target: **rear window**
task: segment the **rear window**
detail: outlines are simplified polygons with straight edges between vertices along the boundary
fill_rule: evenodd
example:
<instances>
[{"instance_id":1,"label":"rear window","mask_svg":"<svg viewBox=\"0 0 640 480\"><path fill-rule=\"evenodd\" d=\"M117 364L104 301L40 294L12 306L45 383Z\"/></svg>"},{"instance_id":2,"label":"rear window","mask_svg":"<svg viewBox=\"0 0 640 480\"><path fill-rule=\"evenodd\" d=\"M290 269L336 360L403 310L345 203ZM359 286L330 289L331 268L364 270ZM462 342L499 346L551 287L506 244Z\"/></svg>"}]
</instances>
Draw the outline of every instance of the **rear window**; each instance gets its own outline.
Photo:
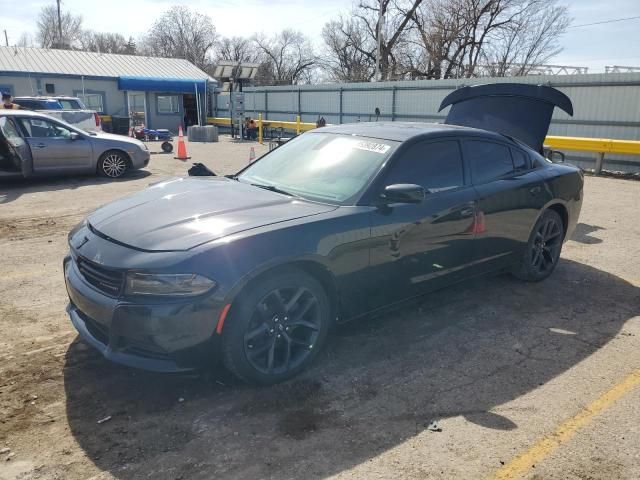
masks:
<instances>
[{"instance_id":1,"label":"rear window","mask_svg":"<svg viewBox=\"0 0 640 480\"><path fill-rule=\"evenodd\" d=\"M522 171L528 169L528 158L525 153L517 149L511 149L514 167L516 171Z\"/></svg>"},{"instance_id":2,"label":"rear window","mask_svg":"<svg viewBox=\"0 0 640 480\"><path fill-rule=\"evenodd\" d=\"M58 101L62 106L63 109L67 110L71 110L84 109L84 108L80 103L78 100L70 99L58 99Z\"/></svg>"},{"instance_id":3,"label":"rear window","mask_svg":"<svg viewBox=\"0 0 640 480\"><path fill-rule=\"evenodd\" d=\"M510 150L507 146L500 144L491 142L476 140L470 140L465 142L465 154L471 166L473 182L476 184L484 183L512 173L514 169L512 160Z\"/></svg>"}]
</instances>

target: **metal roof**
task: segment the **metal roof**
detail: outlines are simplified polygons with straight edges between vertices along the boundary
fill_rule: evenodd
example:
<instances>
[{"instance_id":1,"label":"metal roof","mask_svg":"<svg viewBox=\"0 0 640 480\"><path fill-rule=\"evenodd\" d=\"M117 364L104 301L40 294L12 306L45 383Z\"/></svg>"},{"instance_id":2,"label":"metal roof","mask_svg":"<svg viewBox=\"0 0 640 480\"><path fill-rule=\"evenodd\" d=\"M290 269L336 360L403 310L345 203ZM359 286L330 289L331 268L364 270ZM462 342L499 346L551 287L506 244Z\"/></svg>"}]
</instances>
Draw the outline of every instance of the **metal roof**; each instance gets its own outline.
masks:
<instances>
[{"instance_id":1,"label":"metal roof","mask_svg":"<svg viewBox=\"0 0 640 480\"><path fill-rule=\"evenodd\" d=\"M99 53L65 50L33 48L29 47L10 47L0 46L0 73L8 73L66 75L104 77L147 77L177 79L191 79L210 80L208 75L187 60L181 59Z\"/></svg>"}]
</instances>

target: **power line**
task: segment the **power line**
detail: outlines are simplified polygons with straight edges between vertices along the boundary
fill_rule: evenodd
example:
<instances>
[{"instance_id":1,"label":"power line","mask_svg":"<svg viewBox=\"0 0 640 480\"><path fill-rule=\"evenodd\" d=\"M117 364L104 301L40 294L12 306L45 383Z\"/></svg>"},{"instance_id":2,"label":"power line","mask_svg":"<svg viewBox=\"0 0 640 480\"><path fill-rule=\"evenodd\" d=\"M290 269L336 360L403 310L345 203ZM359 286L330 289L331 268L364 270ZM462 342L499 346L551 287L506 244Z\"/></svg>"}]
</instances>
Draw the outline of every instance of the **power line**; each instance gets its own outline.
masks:
<instances>
[{"instance_id":1,"label":"power line","mask_svg":"<svg viewBox=\"0 0 640 480\"><path fill-rule=\"evenodd\" d=\"M568 28L574 28L590 26L618 22L632 20L636 19L640 19L640 16L635 16L633 17L628 17L598 22L586 24L569 26L571 27Z\"/></svg>"}]
</instances>

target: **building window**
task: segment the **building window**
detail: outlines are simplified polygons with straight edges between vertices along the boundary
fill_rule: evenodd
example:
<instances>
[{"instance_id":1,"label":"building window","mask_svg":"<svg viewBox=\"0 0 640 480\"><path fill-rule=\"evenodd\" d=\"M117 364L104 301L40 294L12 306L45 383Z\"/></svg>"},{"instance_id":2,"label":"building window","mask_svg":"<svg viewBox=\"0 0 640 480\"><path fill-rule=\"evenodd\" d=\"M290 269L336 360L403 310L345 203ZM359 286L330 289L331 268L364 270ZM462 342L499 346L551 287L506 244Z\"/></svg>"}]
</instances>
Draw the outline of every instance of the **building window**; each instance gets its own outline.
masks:
<instances>
[{"instance_id":1,"label":"building window","mask_svg":"<svg viewBox=\"0 0 640 480\"><path fill-rule=\"evenodd\" d=\"M158 113L163 114L172 114L179 113L179 97L176 95L157 95L157 107Z\"/></svg>"},{"instance_id":2,"label":"building window","mask_svg":"<svg viewBox=\"0 0 640 480\"><path fill-rule=\"evenodd\" d=\"M46 83L45 85L45 89L46 93L50 94L54 94L55 92L55 88L54 84L50 83Z\"/></svg>"},{"instance_id":3,"label":"building window","mask_svg":"<svg viewBox=\"0 0 640 480\"><path fill-rule=\"evenodd\" d=\"M82 94L80 97L83 102L88 109L94 110L98 112L104 112L103 97L101 94L86 94L83 96Z\"/></svg>"},{"instance_id":4,"label":"building window","mask_svg":"<svg viewBox=\"0 0 640 480\"><path fill-rule=\"evenodd\" d=\"M81 91L74 91L74 93L83 103L87 109L94 110L99 113L105 113L104 104L104 93L90 93L86 92L83 95Z\"/></svg>"}]
</instances>

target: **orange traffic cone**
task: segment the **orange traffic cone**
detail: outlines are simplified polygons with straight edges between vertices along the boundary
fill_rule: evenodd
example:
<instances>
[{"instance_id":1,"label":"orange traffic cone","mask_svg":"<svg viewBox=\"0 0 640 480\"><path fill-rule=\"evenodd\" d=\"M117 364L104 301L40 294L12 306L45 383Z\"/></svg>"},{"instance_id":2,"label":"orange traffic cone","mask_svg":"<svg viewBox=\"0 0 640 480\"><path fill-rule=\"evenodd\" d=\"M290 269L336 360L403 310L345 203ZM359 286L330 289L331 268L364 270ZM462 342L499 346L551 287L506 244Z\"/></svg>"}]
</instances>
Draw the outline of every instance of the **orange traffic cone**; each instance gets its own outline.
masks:
<instances>
[{"instance_id":1,"label":"orange traffic cone","mask_svg":"<svg viewBox=\"0 0 640 480\"><path fill-rule=\"evenodd\" d=\"M256 156L255 152L254 147L251 147L250 152L249 159L249 163L250 163L255 160Z\"/></svg>"},{"instance_id":2,"label":"orange traffic cone","mask_svg":"<svg viewBox=\"0 0 640 480\"><path fill-rule=\"evenodd\" d=\"M192 157L187 156L186 144L185 143L183 135L183 131L181 126L179 126L178 145L178 151L177 156L173 158L184 161L185 161L191 158Z\"/></svg>"}]
</instances>

